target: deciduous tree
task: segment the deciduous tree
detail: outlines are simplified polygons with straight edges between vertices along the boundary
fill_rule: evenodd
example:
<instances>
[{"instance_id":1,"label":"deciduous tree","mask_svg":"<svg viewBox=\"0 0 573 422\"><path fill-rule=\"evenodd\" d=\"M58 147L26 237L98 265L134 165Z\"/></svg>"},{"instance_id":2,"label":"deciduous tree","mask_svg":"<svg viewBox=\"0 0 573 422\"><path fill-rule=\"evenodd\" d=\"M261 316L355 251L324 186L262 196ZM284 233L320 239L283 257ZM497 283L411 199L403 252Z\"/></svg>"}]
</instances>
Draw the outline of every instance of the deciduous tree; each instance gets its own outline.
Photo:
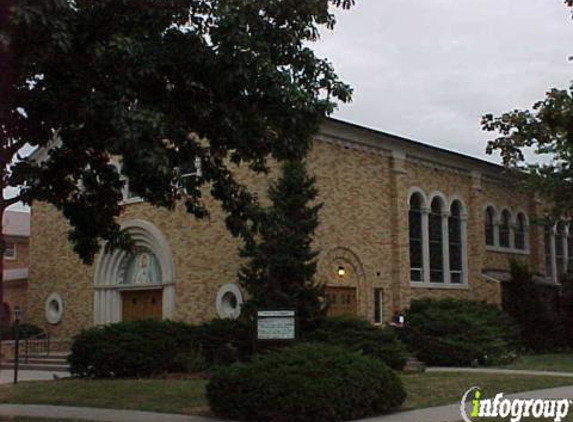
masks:
<instances>
[{"instance_id":1,"label":"deciduous tree","mask_svg":"<svg viewBox=\"0 0 573 422\"><path fill-rule=\"evenodd\" d=\"M245 222L249 217L251 194L235 180L229 165L242 165L260 173L266 171L266 159L289 160L303 157L321 120L334 109L336 101L349 101L350 88L338 79L329 61L316 57L308 43L317 40L321 26L332 28L335 22L331 7L350 7L353 0L20 0L0 2L0 179L1 187L0 213L15 202L45 201L60 210L70 223L69 239L84 262L91 262L103 238L112 246L126 243L116 219L121 213L122 187L127 176L132 192L154 205L171 209L180 201L197 218L208 214L202 194L207 188L227 212L226 224L235 236L246 235ZM189 178L183 186L179 183L180 169L200 159L202 176ZM20 156L24 147L41 151L32 161ZM19 188L19 194L9 199L5 193L5 187ZM111 157L122 157L121 171L110 164ZM3 240L0 244L0 257L4 249Z\"/></svg>"},{"instance_id":2,"label":"deciduous tree","mask_svg":"<svg viewBox=\"0 0 573 422\"><path fill-rule=\"evenodd\" d=\"M482 118L482 128L487 131L498 132L499 136L488 143L487 152L491 154L495 151L500 151L504 164L509 168L526 174L530 177L523 178L524 186L545 196L554 206L550 211L553 216L570 215L573 209L573 85L568 89L551 89L544 99L534 104L531 110L516 110L505 113L498 117L488 114ZM528 162L524 153L527 148L534 151L538 158L532 162ZM573 0L566 0L564 4L573 8Z\"/></svg>"}]
</instances>

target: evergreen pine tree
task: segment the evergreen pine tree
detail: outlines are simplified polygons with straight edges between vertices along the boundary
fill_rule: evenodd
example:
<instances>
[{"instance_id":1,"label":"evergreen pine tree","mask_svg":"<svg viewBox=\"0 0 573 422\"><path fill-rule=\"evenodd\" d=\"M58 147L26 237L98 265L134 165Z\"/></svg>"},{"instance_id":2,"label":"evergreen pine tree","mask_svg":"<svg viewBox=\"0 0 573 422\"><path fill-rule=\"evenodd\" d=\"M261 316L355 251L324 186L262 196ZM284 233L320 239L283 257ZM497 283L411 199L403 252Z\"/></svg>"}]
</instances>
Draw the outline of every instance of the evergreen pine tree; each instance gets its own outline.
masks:
<instances>
[{"instance_id":1,"label":"evergreen pine tree","mask_svg":"<svg viewBox=\"0 0 573 422\"><path fill-rule=\"evenodd\" d=\"M318 225L318 212L323 204L312 204L318 194L315 184L315 178L308 175L304 161L285 161L282 165L282 176L269 188L269 196L272 204L268 207L261 209L257 232L252 241L246 243L241 252L242 257L248 258L248 262L240 270L239 277L241 284L249 294L249 300L245 306L247 310L267 308L295 308L302 322L314 321L324 313L322 301L323 287L314 280L317 264L316 260L318 252L312 249L312 243L314 232Z\"/></svg>"}]
</instances>

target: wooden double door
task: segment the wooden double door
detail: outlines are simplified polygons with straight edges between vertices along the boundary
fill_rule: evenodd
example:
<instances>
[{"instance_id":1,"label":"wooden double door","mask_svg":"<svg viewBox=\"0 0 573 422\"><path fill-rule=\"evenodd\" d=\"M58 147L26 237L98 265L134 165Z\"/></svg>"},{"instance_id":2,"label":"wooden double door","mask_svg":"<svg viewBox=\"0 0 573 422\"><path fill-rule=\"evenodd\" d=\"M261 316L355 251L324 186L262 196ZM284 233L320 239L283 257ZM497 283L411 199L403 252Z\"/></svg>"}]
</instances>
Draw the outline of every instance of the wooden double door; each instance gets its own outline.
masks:
<instances>
[{"instance_id":1,"label":"wooden double door","mask_svg":"<svg viewBox=\"0 0 573 422\"><path fill-rule=\"evenodd\" d=\"M325 289L325 295L329 305L327 312L328 316L357 316L356 288L352 287L337 287L327 286Z\"/></svg>"},{"instance_id":2,"label":"wooden double door","mask_svg":"<svg viewBox=\"0 0 573 422\"><path fill-rule=\"evenodd\" d=\"M155 289L153 290L136 290L124 291L121 293L122 297L122 321L130 321L147 318L152 318L161 319L163 312L162 307L163 289Z\"/></svg>"}]
</instances>

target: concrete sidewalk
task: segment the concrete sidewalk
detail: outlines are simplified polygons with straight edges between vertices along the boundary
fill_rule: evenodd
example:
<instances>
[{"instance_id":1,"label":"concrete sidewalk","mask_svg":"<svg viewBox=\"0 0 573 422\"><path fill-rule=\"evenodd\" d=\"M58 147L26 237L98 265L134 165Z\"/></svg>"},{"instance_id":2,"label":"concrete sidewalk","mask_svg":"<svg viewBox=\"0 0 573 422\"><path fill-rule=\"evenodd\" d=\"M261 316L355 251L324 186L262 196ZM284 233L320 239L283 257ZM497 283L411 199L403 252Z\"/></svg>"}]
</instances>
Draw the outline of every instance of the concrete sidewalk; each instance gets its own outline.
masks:
<instances>
[{"instance_id":1,"label":"concrete sidewalk","mask_svg":"<svg viewBox=\"0 0 573 422\"><path fill-rule=\"evenodd\" d=\"M202 417L127 410L119 410L73 407L41 405L28 405L0 404L0 416L12 416L39 417L61 419L81 419L102 422L232 422ZM455 404L396 413L372 418L364 419L358 422L456 422L462 420L460 412L460 403ZM573 386L562 387L525 392L507 395L506 398L536 398L543 399L560 398L573 399Z\"/></svg>"},{"instance_id":2,"label":"concrete sidewalk","mask_svg":"<svg viewBox=\"0 0 573 422\"><path fill-rule=\"evenodd\" d=\"M63 419L82 419L90 421L107 422L216 422L217 420L203 417L140 411L130 410L104 409L92 408L43 405L30 405L0 404L0 418L3 416L12 416L46 418Z\"/></svg>"},{"instance_id":3,"label":"concrete sidewalk","mask_svg":"<svg viewBox=\"0 0 573 422\"><path fill-rule=\"evenodd\" d=\"M53 381L55 377L62 378L68 377L71 375L66 372L58 372L35 370L19 370L18 373L18 381ZM9 384L13 382L14 374L13 370L6 369L2 369L0 372L0 384Z\"/></svg>"},{"instance_id":4,"label":"concrete sidewalk","mask_svg":"<svg viewBox=\"0 0 573 422\"><path fill-rule=\"evenodd\" d=\"M573 377L573 372L540 371L532 370L519 370L495 368L475 368L453 367L428 367L425 372L463 372L486 373L494 374L517 375L549 376L554 377Z\"/></svg>"}]
</instances>

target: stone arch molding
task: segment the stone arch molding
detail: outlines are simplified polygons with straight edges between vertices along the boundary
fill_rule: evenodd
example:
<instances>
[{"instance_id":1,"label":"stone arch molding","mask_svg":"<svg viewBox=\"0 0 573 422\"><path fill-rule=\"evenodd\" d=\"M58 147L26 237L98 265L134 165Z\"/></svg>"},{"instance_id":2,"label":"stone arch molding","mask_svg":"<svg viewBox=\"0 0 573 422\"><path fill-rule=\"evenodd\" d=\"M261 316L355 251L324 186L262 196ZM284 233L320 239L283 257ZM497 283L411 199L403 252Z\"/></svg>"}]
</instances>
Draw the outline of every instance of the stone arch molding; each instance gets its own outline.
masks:
<instances>
[{"instance_id":1,"label":"stone arch molding","mask_svg":"<svg viewBox=\"0 0 573 422\"><path fill-rule=\"evenodd\" d=\"M94 279L94 321L95 325L117 322L121 321L122 310L121 305L121 291L136 288L140 289L151 288L163 288L162 310L164 319L173 318L175 303L175 270L172 256L168 241L160 230L151 223L143 220L131 220L123 223L120 228L129 232L136 248L149 252L157 259L159 279L156 283L144 286L133 286L125 282L127 264L130 254L122 250L116 250L109 253L101 253L96 263Z\"/></svg>"},{"instance_id":2,"label":"stone arch molding","mask_svg":"<svg viewBox=\"0 0 573 422\"><path fill-rule=\"evenodd\" d=\"M359 287L365 283L366 276L364 268L361 261L356 253L349 249L344 247L336 247L329 250L320 261L320 273L323 279L326 284L332 284L333 280L335 280L334 275L330 276L333 271L332 265L337 261L342 261L348 264L356 276L356 280Z\"/></svg>"}]
</instances>

